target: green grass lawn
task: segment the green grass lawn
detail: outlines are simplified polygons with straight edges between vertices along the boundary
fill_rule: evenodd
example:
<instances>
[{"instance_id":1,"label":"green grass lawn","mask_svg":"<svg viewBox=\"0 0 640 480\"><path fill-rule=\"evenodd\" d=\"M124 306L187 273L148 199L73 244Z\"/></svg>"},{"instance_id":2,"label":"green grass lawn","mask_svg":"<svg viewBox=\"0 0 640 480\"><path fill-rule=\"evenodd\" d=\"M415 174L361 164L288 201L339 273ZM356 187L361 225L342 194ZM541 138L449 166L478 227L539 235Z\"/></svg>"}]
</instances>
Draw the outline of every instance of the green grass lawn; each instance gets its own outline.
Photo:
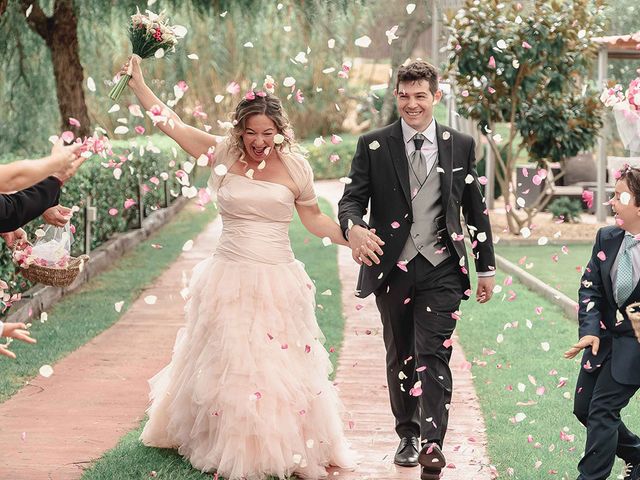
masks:
<instances>
[{"instance_id":1,"label":"green grass lawn","mask_svg":"<svg viewBox=\"0 0 640 480\"><path fill-rule=\"evenodd\" d=\"M577 302L577 294L583 270L586 266L591 256L592 246L585 244L568 244L564 250L562 245L503 246L499 242L496 248L496 253L519 266L531 274L537 277L549 285L564 293Z\"/></svg>"},{"instance_id":2,"label":"green grass lawn","mask_svg":"<svg viewBox=\"0 0 640 480\"><path fill-rule=\"evenodd\" d=\"M316 285L317 293L317 319L327 339L325 345L327 349L333 347L335 352L331 353L331 359L335 367L343 335L344 320L341 308L341 291L338 270L336 246L324 247L319 239L306 231L297 218L291 225L290 233L292 244L297 258L305 264L305 269ZM145 447L138 439L145 422L143 421L138 429L133 430L123 437L117 446L109 451L81 476L83 480L148 479L152 471L156 471L156 478L166 480L186 480L206 478L212 479L212 474L204 474L195 469L174 450ZM320 204L323 211L330 214L331 208L327 201L321 200ZM328 289L332 290L330 295L320 295Z\"/></svg>"},{"instance_id":3,"label":"green grass lawn","mask_svg":"<svg viewBox=\"0 0 640 480\"><path fill-rule=\"evenodd\" d=\"M577 324L563 316L557 307L528 290L514 279L512 285L505 285L505 275L498 273L496 281L504 289L487 304L481 305L472 300L462 304L462 316L457 329L466 357L473 365L474 382L486 424L490 462L496 466L501 478L527 480L550 479L576 479L577 465L583 451L585 438L584 428L572 415L575 384L580 365L577 361L563 360L562 353L577 340ZM632 430L640 431L640 397L636 397L623 412L623 419ZM547 263L553 247L540 247L539 257L530 257L535 262ZM576 258L567 263L574 274L573 263L581 265L583 256L575 249ZM560 438L561 431L569 435L575 435L573 443ZM623 466L618 462L611 477L615 479ZM529 253L518 246L520 254L514 249L513 254L523 256ZM525 414L526 418L516 423L519 414ZM566 278L576 286L576 279ZM455 426L455 415L450 421Z\"/></svg>"},{"instance_id":4,"label":"green grass lawn","mask_svg":"<svg viewBox=\"0 0 640 480\"><path fill-rule=\"evenodd\" d=\"M31 330L32 336L38 340L37 345L28 345L18 341L12 342L11 349L18 355L16 360L2 362L2 374L0 378L0 401L4 401L19 390L30 379L37 375L40 367L45 364L51 364L83 345L116 322L142 290L162 273L179 255L185 242L194 237L215 217L215 209L211 206L201 213L188 206L169 223L130 252L114 262L113 267L90 281L77 292L64 298L48 311L48 319L45 324L33 319ZM114 305L115 301L125 301L121 314L115 311ZM163 245L161 249L152 248L152 244Z\"/></svg>"}]
</instances>

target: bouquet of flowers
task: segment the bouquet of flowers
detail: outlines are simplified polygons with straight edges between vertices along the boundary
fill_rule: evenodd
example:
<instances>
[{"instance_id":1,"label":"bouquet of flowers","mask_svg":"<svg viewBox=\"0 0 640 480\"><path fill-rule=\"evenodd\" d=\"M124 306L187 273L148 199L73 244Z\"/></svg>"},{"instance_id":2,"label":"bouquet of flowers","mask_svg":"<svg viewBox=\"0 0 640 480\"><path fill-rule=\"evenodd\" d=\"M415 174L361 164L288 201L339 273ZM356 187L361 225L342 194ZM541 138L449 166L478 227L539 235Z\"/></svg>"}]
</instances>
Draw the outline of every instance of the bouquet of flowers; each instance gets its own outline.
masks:
<instances>
[{"instance_id":1,"label":"bouquet of flowers","mask_svg":"<svg viewBox=\"0 0 640 480\"><path fill-rule=\"evenodd\" d=\"M625 92L621 84L616 85L603 91L600 100L607 106L612 107L618 130L621 139L626 149L630 150L632 156L640 156L640 76L631 81ZM640 68L638 72L640 75Z\"/></svg>"},{"instance_id":2,"label":"bouquet of flowers","mask_svg":"<svg viewBox=\"0 0 640 480\"><path fill-rule=\"evenodd\" d=\"M132 46L132 53L144 59L154 56L161 59L165 54L174 52L179 39L184 37L187 32L185 27L177 25L170 26L164 12L156 14L148 10L143 14L137 9L137 13L131 17L131 21L128 30L129 36ZM109 97L116 102L132 76L127 75L123 75L115 86L110 90Z\"/></svg>"}]
</instances>

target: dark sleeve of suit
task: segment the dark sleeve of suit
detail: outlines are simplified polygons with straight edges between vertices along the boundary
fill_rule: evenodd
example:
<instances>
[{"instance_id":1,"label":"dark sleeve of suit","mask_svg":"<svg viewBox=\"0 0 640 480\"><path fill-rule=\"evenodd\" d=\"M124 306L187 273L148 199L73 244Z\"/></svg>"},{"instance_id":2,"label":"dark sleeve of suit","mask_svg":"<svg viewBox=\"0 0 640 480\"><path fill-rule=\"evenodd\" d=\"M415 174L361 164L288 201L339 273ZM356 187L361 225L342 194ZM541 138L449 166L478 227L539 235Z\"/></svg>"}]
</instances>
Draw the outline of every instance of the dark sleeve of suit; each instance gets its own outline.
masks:
<instances>
[{"instance_id":1,"label":"dark sleeve of suit","mask_svg":"<svg viewBox=\"0 0 640 480\"><path fill-rule=\"evenodd\" d=\"M367 145L365 143L364 137L360 137L358 141L356 151L352 161L349 176L351 183L346 184L343 195L338 205L339 207L338 217L343 234L347 230L353 225L360 225L366 228L370 228L362 218L366 212L370 197L370 159Z\"/></svg>"},{"instance_id":2,"label":"dark sleeve of suit","mask_svg":"<svg viewBox=\"0 0 640 480\"><path fill-rule=\"evenodd\" d=\"M467 227L473 226L476 230L471 237L477 240L473 243L473 250L477 272L488 272L495 269L495 258L493 246L491 227L486 205L484 200L484 196L481 189L475 164L475 141L472 140L470 149L468 155L468 172L474 178L471 183L466 184L462 197L462 210ZM477 234L482 232L486 233L486 240L480 242L477 238Z\"/></svg>"},{"instance_id":3,"label":"dark sleeve of suit","mask_svg":"<svg viewBox=\"0 0 640 480\"><path fill-rule=\"evenodd\" d=\"M579 296L578 308L579 334L580 338L586 335L600 336L600 324L602 316L603 302L607 301L604 292L603 280L601 274L601 261L598 257L598 253L602 250L600 241L602 230L599 230L597 234L591 257L582 277L580 287L578 292Z\"/></svg>"},{"instance_id":4,"label":"dark sleeve of suit","mask_svg":"<svg viewBox=\"0 0 640 480\"><path fill-rule=\"evenodd\" d=\"M59 181L53 177L48 178L26 189L17 192L13 194L4 194L0 195L0 233L11 232L21 227L39 216L47 209L59 203L60 187Z\"/></svg>"}]
</instances>

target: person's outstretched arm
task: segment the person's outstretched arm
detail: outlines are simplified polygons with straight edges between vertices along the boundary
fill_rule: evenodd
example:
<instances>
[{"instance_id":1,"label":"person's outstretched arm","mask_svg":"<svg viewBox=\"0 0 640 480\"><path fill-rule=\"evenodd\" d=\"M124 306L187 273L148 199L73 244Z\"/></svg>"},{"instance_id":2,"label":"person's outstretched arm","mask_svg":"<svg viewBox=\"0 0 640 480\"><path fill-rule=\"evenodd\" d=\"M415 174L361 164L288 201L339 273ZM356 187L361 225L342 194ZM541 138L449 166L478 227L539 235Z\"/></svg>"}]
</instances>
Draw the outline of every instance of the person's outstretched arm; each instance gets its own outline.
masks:
<instances>
[{"instance_id":1,"label":"person's outstretched arm","mask_svg":"<svg viewBox=\"0 0 640 480\"><path fill-rule=\"evenodd\" d=\"M79 149L81 145L75 145L65 146L60 138L53 147L49 156L35 160L21 160L4 165L0 165L0 193L9 193L25 189L34 185L55 173L73 167L74 162L78 162L78 157L76 153Z\"/></svg>"},{"instance_id":2,"label":"person's outstretched arm","mask_svg":"<svg viewBox=\"0 0 640 480\"><path fill-rule=\"evenodd\" d=\"M136 55L132 55L122 68L120 73L132 75L128 85L132 90L145 110L150 111L155 107L159 107L162 111L161 115L167 117L167 122L158 122L157 125L163 132L179 144L183 150L196 159L202 155L208 153L209 148L216 145L216 137L192 126L188 125L181 120L179 116L160 100L146 84L140 66L140 58Z\"/></svg>"}]
</instances>

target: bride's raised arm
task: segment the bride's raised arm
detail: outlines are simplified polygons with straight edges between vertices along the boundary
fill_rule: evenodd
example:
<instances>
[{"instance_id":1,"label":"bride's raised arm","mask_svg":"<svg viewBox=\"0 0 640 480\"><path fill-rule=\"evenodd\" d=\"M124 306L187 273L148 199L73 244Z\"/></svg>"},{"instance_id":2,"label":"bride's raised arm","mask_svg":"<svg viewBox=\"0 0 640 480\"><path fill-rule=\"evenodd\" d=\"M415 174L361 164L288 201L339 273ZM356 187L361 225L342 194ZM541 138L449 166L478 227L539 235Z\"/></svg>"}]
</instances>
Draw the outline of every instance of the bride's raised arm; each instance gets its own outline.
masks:
<instances>
[{"instance_id":1,"label":"bride's raised arm","mask_svg":"<svg viewBox=\"0 0 640 480\"><path fill-rule=\"evenodd\" d=\"M181 120L179 116L160 100L146 84L140 66L140 58L136 55L132 55L122 68L120 73L132 75L128 85L132 90L145 110L150 110L155 106L160 107L167 118L167 122L159 122L157 125L163 132L174 140L180 145L182 149L195 158L207 153L209 148L216 145L216 137L201 130L185 123Z\"/></svg>"}]
</instances>

